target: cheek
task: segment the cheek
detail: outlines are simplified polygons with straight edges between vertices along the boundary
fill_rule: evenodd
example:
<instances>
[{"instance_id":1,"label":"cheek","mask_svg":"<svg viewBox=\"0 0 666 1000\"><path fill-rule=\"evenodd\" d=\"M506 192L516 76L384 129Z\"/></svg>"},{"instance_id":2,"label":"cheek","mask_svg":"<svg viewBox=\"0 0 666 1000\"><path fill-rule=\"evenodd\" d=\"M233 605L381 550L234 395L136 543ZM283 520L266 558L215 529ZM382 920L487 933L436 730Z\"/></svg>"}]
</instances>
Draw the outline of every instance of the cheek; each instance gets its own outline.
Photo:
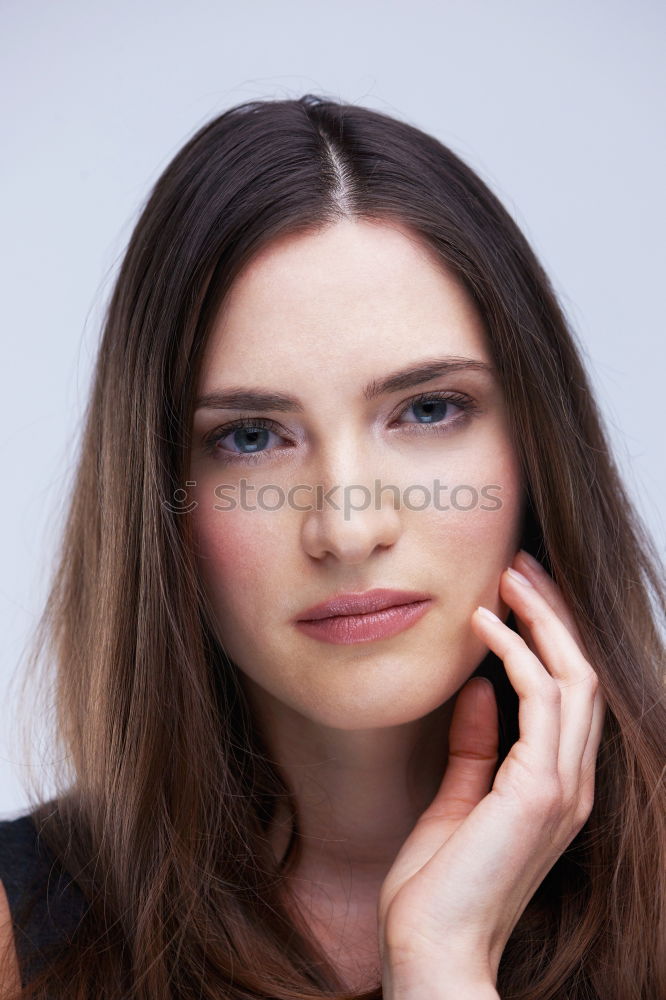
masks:
<instances>
[{"instance_id":1,"label":"cheek","mask_svg":"<svg viewBox=\"0 0 666 1000\"><path fill-rule=\"evenodd\" d=\"M455 486L444 494L439 509L434 507L426 512L428 517L428 530L433 532L441 544L449 547L450 554L460 553L468 564L483 566L492 560L493 555L502 556L513 550L519 541L523 512L522 492L518 484L502 481L500 490L500 476L495 483L469 482L462 486Z\"/></svg>"},{"instance_id":2,"label":"cheek","mask_svg":"<svg viewBox=\"0 0 666 1000\"><path fill-rule=\"evenodd\" d=\"M520 544L525 507L523 481L518 458L505 442L499 440L473 455L462 455L459 463L451 463L446 477L439 476L442 483L441 502L411 516L419 519L421 536L438 564L442 567L444 578L455 587L456 602L470 611L480 603L496 610L498 606L499 575L510 564Z\"/></svg>"},{"instance_id":3,"label":"cheek","mask_svg":"<svg viewBox=\"0 0 666 1000\"><path fill-rule=\"evenodd\" d=\"M198 565L202 580L217 612L223 616L257 608L266 595L275 594L277 568L280 564L275 527L271 522L278 520L273 513L254 511L216 511L211 504L208 510L201 506L195 511L193 524Z\"/></svg>"},{"instance_id":4,"label":"cheek","mask_svg":"<svg viewBox=\"0 0 666 1000\"><path fill-rule=\"evenodd\" d=\"M428 527L453 545L464 545L469 557L474 555L487 556L493 549L518 542L523 513L523 480L518 457L502 427L492 426L471 442L447 454L444 462L438 457L421 465L417 481L424 486L408 490L415 511L422 507L419 515L427 518Z\"/></svg>"}]
</instances>

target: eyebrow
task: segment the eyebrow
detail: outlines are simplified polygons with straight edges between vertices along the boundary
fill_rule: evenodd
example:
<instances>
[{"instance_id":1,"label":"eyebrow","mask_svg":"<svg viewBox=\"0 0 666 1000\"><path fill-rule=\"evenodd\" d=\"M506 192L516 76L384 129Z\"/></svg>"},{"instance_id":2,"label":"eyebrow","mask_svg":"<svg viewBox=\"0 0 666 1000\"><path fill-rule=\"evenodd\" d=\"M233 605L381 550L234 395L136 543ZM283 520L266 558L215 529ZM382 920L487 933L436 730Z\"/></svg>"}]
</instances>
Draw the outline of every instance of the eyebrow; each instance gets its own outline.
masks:
<instances>
[{"instance_id":1,"label":"eyebrow","mask_svg":"<svg viewBox=\"0 0 666 1000\"><path fill-rule=\"evenodd\" d=\"M364 387L363 396L366 401L371 401L381 396L416 386L444 375L465 371L477 371L494 376L497 369L482 360L455 356L429 359L414 366L394 372L378 380L374 379ZM217 390L202 396L196 401L195 408L234 409L252 409L257 411L304 412L303 404L295 397L282 393L256 387L233 387L226 390Z\"/></svg>"}]
</instances>

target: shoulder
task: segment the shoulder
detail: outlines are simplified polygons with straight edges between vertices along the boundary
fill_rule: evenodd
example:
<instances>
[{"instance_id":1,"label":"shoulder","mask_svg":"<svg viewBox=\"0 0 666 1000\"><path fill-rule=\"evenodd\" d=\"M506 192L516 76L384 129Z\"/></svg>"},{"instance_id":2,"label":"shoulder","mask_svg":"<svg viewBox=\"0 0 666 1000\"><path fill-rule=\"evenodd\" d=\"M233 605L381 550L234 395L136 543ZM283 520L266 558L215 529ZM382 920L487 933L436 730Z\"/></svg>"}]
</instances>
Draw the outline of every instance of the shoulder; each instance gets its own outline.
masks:
<instances>
[{"instance_id":1,"label":"shoulder","mask_svg":"<svg viewBox=\"0 0 666 1000\"><path fill-rule=\"evenodd\" d=\"M18 957L14 937L11 913L7 896L3 883L0 880L0 987L4 993L6 991L10 992L18 990L22 986Z\"/></svg>"},{"instance_id":2,"label":"shoulder","mask_svg":"<svg viewBox=\"0 0 666 1000\"><path fill-rule=\"evenodd\" d=\"M28 813L13 819L0 819L0 879L3 883L9 906L11 911L19 900L44 874L45 865L51 862L45 846L40 844L38 835L32 815Z\"/></svg>"},{"instance_id":3,"label":"shoulder","mask_svg":"<svg viewBox=\"0 0 666 1000\"><path fill-rule=\"evenodd\" d=\"M0 819L0 866L14 861L18 858L25 858L33 853L35 845L36 833L37 833L31 813L27 813L16 818L10 819Z\"/></svg>"},{"instance_id":4,"label":"shoulder","mask_svg":"<svg viewBox=\"0 0 666 1000\"><path fill-rule=\"evenodd\" d=\"M0 986L4 989L17 989L21 984L20 967L16 944L14 924L14 909L21 894L21 887L26 881L26 874L34 865L34 841L36 832L29 814L12 820L0 820Z\"/></svg>"},{"instance_id":5,"label":"shoulder","mask_svg":"<svg viewBox=\"0 0 666 1000\"><path fill-rule=\"evenodd\" d=\"M30 814L26 814L14 819L0 819L0 880L3 884L10 911L15 901L33 879L39 867L39 857L37 849L37 832Z\"/></svg>"},{"instance_id":6,"label":"shoulder","mask_svg":"<svg viewBox=\"0 0 666 1000\"><path fill-rule=\"evenodd\" d=\"M0 820L0 936L0 949L14 951L23 981L35 971L51 947L58 947L82 917L85 909L85 900L75 881L65 872L40 836L32 814L28 813L16 818ZM6 974L3 962L8 961L0 950L0 983Z\"/></svg>"}]
</instances>

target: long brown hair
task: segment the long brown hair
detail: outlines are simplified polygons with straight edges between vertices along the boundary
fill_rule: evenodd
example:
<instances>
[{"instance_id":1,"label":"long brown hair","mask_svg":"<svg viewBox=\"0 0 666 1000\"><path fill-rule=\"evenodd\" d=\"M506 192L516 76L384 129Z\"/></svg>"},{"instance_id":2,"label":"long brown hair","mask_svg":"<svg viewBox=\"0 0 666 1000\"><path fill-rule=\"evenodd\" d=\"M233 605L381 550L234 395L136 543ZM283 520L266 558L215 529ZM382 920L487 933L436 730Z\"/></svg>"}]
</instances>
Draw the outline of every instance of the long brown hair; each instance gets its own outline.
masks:
<instances>
[{"instance_id":1,"label":"long brown hair","mask_svg":"<svg viewBox=\"0 0 666 1000\"><path fill-rule=\"evenodd\" d=\"M573 612L609 705L597 763L595 804L588 821L539 886L507 943L498 971L498 993L513 1000L645 1000L666 995L665 851L663 621L666 608L663 566L620 481L580 355L546 275L514 221L481 179L447 147L414 126L369 109L308 94L297 100L252 101L230 109L198 130L164 170L139 214L109 300L57 564L25 674L36 674L44 649L44 718L52 706L59 765L50 769L58 790L47 802L36 789L31 800L41 836L85 899L85 912L65 946L54 952L21 996L105 1000L348 997L304 922L286 906L287 876L299 857L298 814L292 791L268 752L238 682L237 668L217 640L195 564L186 499L193 396L206 337L231 282L253 255L278 235L318 230L343 218L397 220L422 237L472 294L487 328L488 343L500 374L529 497L522 544L553 574ZM517 698L497 657L490 652L476 671L494 679L500 711L500 763L517 737ZM271 854L265 834L280 795L294 815L291 843L279 864Z\"/></svg>"}]
</instances>

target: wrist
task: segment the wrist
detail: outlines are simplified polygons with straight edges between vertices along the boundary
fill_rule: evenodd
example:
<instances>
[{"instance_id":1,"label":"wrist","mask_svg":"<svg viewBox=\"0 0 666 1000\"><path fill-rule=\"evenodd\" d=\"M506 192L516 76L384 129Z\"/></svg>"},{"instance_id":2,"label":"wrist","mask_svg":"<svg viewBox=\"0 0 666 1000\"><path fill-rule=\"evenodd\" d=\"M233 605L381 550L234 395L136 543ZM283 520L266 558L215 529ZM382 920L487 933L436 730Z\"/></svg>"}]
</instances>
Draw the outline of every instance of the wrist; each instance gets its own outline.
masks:
<instances>
[{"instance_id":1,"label":"wrist","mask_svg":"<svg viewBox=\"0 0 666 1000\"><path fill-rule=\"evenodd\" d=\"M475 982L459 981L453 982L447 981L446 985L438 985L435 981L428 984L422 982L418 985L388 986L382 985L384 1000L462 1000L500 1000L498 992L491 983L481 984Z\"/></svg>"},{"instance_id":2,"label":"wrist","mask_svg":"<svg viewBox=\"0 0 666 1000\"><path fill-rule=\"evenodd\" d=\"M446 962L439 962L436 966L425 963L420 967L413 967L409 969L385 967L382 979L383 1000L462 1000L500 1000L496 987L491 980L447 968Z\"/></svg>"}]
</instances>

